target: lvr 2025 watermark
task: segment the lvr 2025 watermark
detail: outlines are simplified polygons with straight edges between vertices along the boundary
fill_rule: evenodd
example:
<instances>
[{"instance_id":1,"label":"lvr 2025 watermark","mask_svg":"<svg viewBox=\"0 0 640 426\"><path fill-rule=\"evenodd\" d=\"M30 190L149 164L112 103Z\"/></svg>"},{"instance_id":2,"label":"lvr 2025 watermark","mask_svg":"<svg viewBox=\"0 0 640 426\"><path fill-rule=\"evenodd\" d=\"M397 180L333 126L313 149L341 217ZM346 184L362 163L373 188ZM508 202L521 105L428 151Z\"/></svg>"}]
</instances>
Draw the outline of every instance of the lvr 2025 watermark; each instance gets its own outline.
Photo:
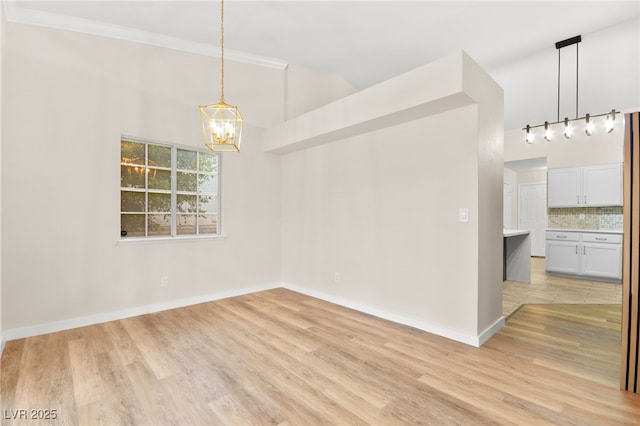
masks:
<instances>
[{"instance_id":1,"label":"lvr 2025 watermark","mask_svg":"<svg viewBox=\"0 0 640 426\"><path fill-rule=\"evenodd\" d=\"M7 420L55 420L58 416L58 409L4 409L3 418Z\"/></svg>"}]
</instances>

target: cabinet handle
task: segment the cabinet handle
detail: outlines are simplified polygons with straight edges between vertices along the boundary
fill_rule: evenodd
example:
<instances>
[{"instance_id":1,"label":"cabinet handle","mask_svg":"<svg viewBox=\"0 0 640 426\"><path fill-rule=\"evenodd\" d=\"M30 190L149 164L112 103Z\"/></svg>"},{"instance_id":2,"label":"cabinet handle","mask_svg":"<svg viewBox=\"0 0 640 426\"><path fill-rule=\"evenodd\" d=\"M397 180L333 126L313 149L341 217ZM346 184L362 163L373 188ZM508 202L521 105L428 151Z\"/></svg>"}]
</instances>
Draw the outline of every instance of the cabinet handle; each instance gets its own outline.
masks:
<instances>
[{"instance_id":1,"label":"cabinet handle","mask_svg":"<svg viewBox=\"0 0 640 426\"><path fill-rule=\"evenodd\" d=\"M595 237L596 240L601 241L607 241L608 238L604 237Z\"/></svg>"},{"instance_id":2,"label":"cabinet handle","mask_svg":"<svg viewBox=\"0 0 640 426\"><path fill-rule=\"evenodd\" d=\"M576 244L576 254L578 254L578 247Z\"/></svg>"},{"instance_id":3,"label":"cabinet handle","mask_svg":"<svg viewBox=\"0 0 640 426\"><path fill-rule=\"evenodd\" d=\"M583 246L583 255L586 255L586 246Z\"/></svg>"},{"instance_id":4,"label":"cabinet handle","mask_svg":"<svg viewBox=\"0 0 640 426\"><path fill-rule=\"evenodd\" d=\"M584 199L584 203L586 206L587 202L587 197L585 194Z\"/></svg>"},{"instance_id":5,"label":"cabinet handle","mask_svg":"<svg viewBox=\"0 0 640 426\"><path fill-rule=\"evenodd\" d=\"M577 204L580 204L579 197L579 195L577 195Z\"/></svg>"},{"instance_id":6,"label":"cabinet handle","mask_svg":"<svg viewBox=\"0 0 640 426\"><path fill-rule=\"evenodd\" d=\"M565 235L558 235L556 237L561 239L565 239L568 237Z\"/></svg>"}]
</instances>

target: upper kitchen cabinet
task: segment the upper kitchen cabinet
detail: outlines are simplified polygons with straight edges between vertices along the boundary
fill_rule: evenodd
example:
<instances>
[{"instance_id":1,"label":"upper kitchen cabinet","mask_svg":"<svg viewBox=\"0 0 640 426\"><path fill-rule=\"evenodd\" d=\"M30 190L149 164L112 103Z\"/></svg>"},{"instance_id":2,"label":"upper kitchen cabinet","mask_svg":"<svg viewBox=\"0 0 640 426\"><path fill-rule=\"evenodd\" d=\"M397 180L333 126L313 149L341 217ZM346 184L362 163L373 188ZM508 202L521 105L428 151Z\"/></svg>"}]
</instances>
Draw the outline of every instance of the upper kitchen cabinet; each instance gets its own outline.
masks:
<instances>
[{"instance_id":1,"label":"upper kitchen cabinet","mask_svg":"<svg viewBox=\"0 0 640 426\"><path fill-rule=\"evenodd\" d=\"M547 179L547 207L574 207L579 206L582 187L582 176L580 168L564 168L560 169L549 169Z\"/></svg>"},{"instance_id":2,"label":"upper kitchen cabinet","mask_svg":"<svg viewBox=\"0 0 640 426\"><path fill-rule=\"evenodd\" d=\"M571 168L548 169L548 207L577 207L600 206L622 206L622 167L621 163Z\"/></svg>"},{"instance_id":3,"label":"upper kitchen cabinet","mask_svg":"<svg viewBox=\"0 0 640 426\"><path fill-rule=\"evenodd\" d=\"M583 178L583 201L586 206L622 206L622 166L619 162L618 164L612 164L584 167L582 172Z\"/></svg>"}]
</instances>

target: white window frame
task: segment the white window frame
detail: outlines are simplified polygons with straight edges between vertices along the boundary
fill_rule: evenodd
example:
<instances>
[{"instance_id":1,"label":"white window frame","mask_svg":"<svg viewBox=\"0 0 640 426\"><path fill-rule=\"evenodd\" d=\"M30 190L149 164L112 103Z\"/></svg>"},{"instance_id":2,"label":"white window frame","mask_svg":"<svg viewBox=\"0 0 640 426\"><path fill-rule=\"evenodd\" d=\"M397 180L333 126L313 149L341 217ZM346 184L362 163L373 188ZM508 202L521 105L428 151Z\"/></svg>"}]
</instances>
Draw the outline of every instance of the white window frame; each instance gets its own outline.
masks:
<instances>
[{"instance_id":1,"label":"white window frame","mask_svg":"<svg viewBox=\"0 0 640 426\"><path fill-rule=\"evenodd\" d=\"M119 168L126 164L121 161L122 149L122 142L131 142L145 144L145 167L160 170L169 170L171 174L171 190L154 189L150 191L148 187L148 173L145 173L145 188L120 187L119 196L122 197L122 191L145 193L145 236L119 236L118 245L155 243L160 242L179 242L201 240L222 239L226 237L222 231L221 189L222 185L221 178L222 156L218 153L214 153L207 149L186 145L163 142L141 138L122 135L120 139L119 150ZM177 153L179 149L188 151L217 156L217 177L216 234L199 234L198 216L196 212L196 234L182 235L177 235L177 219L179 214L177 210L177 196L183 194L200 196L197 190L195 194L187 194L183 191L177 191L177 172L194 172L190 170L177 169ZM148 214L154 214L148 211L149 206L148 193L157 193L171 194L171 235L157 236L148 236ZM171 148L171 168L148 165L149 145L161 146ZM119 216L120 230L122 226L122 214L140 214L140 212L123 212L120 201ZM198 156L196 175L200 174L199 167L199 158Z\"/></svg>"}]
</instances>

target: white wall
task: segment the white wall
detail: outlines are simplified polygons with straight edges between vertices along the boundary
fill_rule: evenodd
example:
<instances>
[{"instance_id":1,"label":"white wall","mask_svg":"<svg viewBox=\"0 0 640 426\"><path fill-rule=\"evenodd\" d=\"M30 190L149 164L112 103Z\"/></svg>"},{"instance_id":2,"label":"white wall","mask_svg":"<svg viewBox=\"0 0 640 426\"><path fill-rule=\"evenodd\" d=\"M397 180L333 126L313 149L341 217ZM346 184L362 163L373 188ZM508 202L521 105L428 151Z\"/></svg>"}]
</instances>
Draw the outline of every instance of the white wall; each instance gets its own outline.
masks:
<instances>
[{"instance_id":1,"label":"white wall","mask_svg":"<svg viewBox=\"0 0 640 426\"><path fill-rule=\"evenodd\" d=\"M463 342L479 346L502 326L502 192L503 166L502 91L469 56L463 53L445 58L277 126L267 132L270 148L273 138L278 152L283 152L283 280L290 288L413 326ZM410 104L415 108L406 120L407 108L397 96L409 87L414 87ZM390 99L384 106L365 102L375 92L377 99ZM469 208L469 222L459 222L459 208ZM448 81L446 85L420 85L422 81ZM467 100L464 107L452 101L453 97ZM418 85L407 85L407 80L418 80ZM425 98L430 108L419 108Z\"/></svg>"},{"instance_id":2,"label":"white wall","mask_svg":"<svg viewBox=\"0 0 640 426\"><path fill-rule=\"evenodd\" d=\"M502 90L469 56L463 52L441 59L271 128L267 132L267 148L283 154L283 280L291 288L470 344L479 345L502 326L502 237L503 117ZM470 219L466 224L458 221L459 208L468 208ZM439 85L428 85L424 81L439 81Z\"/></svg>"},{"instance_id":3,"label":"white wall","mask_svg":"<svg viewBox=\"0 0 640 426\"><path fill-rule=\"evenodd\" d=\"M478 164L477 177L478 205L478 277L477 296L478 302L477 334L481 335L490 329L497 333L496 323L505 324L502 316L503 240L503 186L504 146L504 90L475 62L467 59L465 73L470 77L464 80L464 89L478 103L476 155ZM462 181L462 185L471 185L469 181Z\"/></svg>"},{"instance_id":4,"label":"white wall","mask_svg":"<svg viewBox=\"0 0 640 426\"><path fill-rule=\"evenodd\" d=\"M2 327L10 338L37 332L43 324L73 325L74 319L106 318L113 312L125 313L197 299L279 285L281 276L281 158L263 153L261 142L262 128L281 121L285 114L283 71L230 62L226 62L226 101L238 105L246 120L242 154L224 154L222 162L222 221L226 239L180 243L133 245L116 245L119 238L119 150L121 134L201 147L198 105L219 100L218 59L165 49L80 34L17 24L7 24L4 42L4 108L2 159L2 261ZM336 76L307 75L301 71L296 85L321 84L329 94L344 95L345 83L333 85ZM289 95L291 106L313 105L314 99L305 99L306 93L298 91ZM161 289L158 279L169 275L169 286Z\"/></svg>"},{"instance_id":5,"label":"white wall","mask_svg":"<svg viewBox=\"0 0 640 426\"><path fill-rule=\"evenodd\" d=\"M329 103L335 100L356 92L355 88L346 82L343 78L336 74L330 74L297 66L289 65L284 73L285 79L285 91L287 96L286 105L286 114L285 119L289 119L295 117Z\"/></svg>"},{"instance_id":6,"label":"white wall","mask_svg":"<svg viewBox=\"0 0 640 426\"><path fill-rule=\"evenodd\" d=\"M514 171L504 167L504 182L509 182L511 189L511 204L510 211L511 209L510 225L509 229L517 229L518 220L517 220L518 200L517 173Z\"/></svg>"},{"instance_id":7,"label":"white wall","mask_svg":"<svg viewBox=\"0 0 640 426\"><path fill-rule=\"evenodd\" d=\"M446 330L476 336L477 310L477 214L477 186L465 184L475 180L477 170L476 147L469 142L475 138L474 124L477 114L475 106L461 109L356 137L292 153L283 158L283 282L401 316L420 319ZM469 206L473 220L469 223L458 223L458 207ZM339 284L335 282L335 272L340 274ZM441 144L446 145L455 149L442 149Z\"/></svg>"},{"instance_id":8,"label":"white wall","mask_svg":"<svg viewBox=\"0 0 640 426\"><path fill-rule=\"evenodd\" d=\"M531 183L546 183L547 177L547 173L545 169L540 171L522 172L517 174L518 184Z\"/></svg>"}]
</instances>

